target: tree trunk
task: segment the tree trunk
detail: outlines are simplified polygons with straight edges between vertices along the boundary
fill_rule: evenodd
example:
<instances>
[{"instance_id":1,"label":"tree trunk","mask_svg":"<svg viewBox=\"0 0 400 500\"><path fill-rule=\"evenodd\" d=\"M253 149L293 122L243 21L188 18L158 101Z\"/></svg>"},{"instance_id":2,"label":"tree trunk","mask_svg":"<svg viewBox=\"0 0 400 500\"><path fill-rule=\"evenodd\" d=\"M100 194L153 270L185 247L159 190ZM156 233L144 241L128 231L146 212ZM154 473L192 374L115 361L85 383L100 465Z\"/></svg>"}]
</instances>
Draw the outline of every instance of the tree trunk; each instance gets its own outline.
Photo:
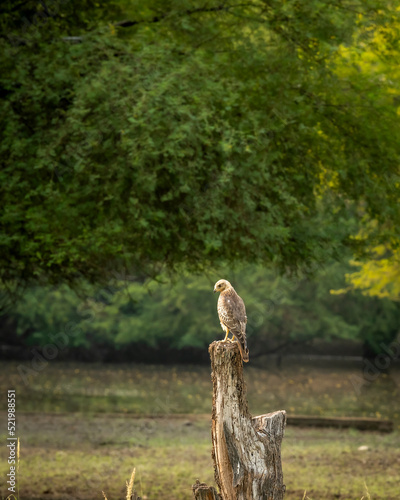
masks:
<instances>
[{"instance_id":1,"label":"tree trunk","mask_svg":"<svg viewBox=\"0 0 400 500\"><path fill-rule=\"evenodd\" d=\"M213 454L215 477L223 500L283 500L285 488L283 480L280 449L286 422L286 411L278 411L252 418L248 409L241 357L236 342L220 342L212 342L209 349L211 359L213 390L212 431Z\"/></svg>"}]
</instances>

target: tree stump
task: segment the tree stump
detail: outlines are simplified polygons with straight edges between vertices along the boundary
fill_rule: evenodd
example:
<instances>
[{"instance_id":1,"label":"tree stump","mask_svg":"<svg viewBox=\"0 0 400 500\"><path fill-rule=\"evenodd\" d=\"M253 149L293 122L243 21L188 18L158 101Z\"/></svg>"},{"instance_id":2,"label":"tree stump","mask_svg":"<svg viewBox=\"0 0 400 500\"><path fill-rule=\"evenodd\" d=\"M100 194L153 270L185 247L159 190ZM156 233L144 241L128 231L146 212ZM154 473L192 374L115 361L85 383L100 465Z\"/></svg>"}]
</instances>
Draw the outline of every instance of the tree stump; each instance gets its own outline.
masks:
<instances>
[{"instance_id":1,"label":"tree stump","mask_svg":"<svg viewBox=\"0 0 400 500\"><path fill-rule=\"evenodd\" d=\"M208 487L205 483L201 483L198 479L195 484L192 487L193 492L195 500L220 500L220 497L214 487Z\"/></svg>"},{"instance_id":2,"label":"tree stump","mask_svg":"<svg viewBox=\"0 0 400 500\"><path fill-rule=\"evenodd\" d=\"M215 478L223 500L283 500L285 488L283 481L280 450L286 422L286 412L282 410L252 418L249 412L243 375L243 366L239 350L235 342L220 342L212 342L209 348L212 370L213 396L212 425L212 437ZM196 499L213 497L195 497Z\"/></svg>"}]
</instances>

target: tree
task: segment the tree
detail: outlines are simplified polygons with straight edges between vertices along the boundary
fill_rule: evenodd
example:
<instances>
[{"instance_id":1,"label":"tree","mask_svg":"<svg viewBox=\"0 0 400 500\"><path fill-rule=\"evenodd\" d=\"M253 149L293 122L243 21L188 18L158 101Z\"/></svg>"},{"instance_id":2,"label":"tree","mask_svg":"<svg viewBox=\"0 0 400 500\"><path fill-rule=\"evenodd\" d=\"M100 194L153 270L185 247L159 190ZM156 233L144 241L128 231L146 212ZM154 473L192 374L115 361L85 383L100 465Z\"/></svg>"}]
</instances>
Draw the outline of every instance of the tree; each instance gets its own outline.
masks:
<instances>
[{"instance_id":1,"label":"tree","mask_svg":"<svg viewBox=\"0 0 400 500\"><path fill-rule=\"evenodd\" d=\"M398 167L399 133L397 110L388 99L388 83L370 75L345 70L352 64L340 48L349 46L359 51L377 51L373 35L378 28L398 26L399 11L386 2L275 1L235 2L152 1L128 6L123 2L113 2L104 7L94 2L70 0L51 10L45 2L5 2L1 8L0 145L1 247L0 267L3 286L39 281L49 283L104 280L112 269L130 269L142 276L159 274L162 268L200 270L222 262L260 262L284 268L326 260L359 243L349 237L365 216L396 225L400 213L391 180ZM363 33L362 43L354 34Z\"/></svg>"},{"instance_id":2,"label":"tree","mask_svg":"<svg viewBox=\"0 0 400 500\"><path fill-rule=\"evenodd\" d=\"M380 245L372 249L370 260L356 261L352 261L353 266L358 267L359 270L346 274L347 281L350 286L346 289L340 290L345 292L351 289L356 289L361 290L363 294L383 298L388 298L396 301L400 301L400 256L399 249L392 250L384 245Z\"/></svg>"},{"instance_id":3,"label":"tree","mask_svg":"<svg viewBox=\"0 0 400 500\"><path fill-rule=\"evenodd\" d=\"M400 312L399 304L388 299L365 296L358 291L334 295L331 290L337 290L345 285L344 274L350 270L350 265L334 263L314 271L312 279L304 273L296 276L280 276L275 272L253 265L234 271L225 268L209 276L183 276L171 283L164 274L164 284L149 279L144 283L136 281L128 283L120 281L104 288L85 285L86 297L79 298L68 286L38 287L29 289L9 313L10 323L16 325L16 332L28 344L49 344L56 333L68 331L74 326L72 346L88 347L93 351L99 346L124 349L127 345L146 346L161 350L191 347L203 349L215 339L223 338L216 311L216 298L212 293L214 281L222 277L229 278L245 301L248 319L247 334L252 359L258 355L274 352L281 354L297 344L311 343L318 338L327 341L341 339L362 341L366 352L380 353L384 344L388 345L397 336Z\"/></svg>"},{"instance_id":4,"label":"tree","mask_svg":"<svg viewBox=\"0 0 400 500\"><path fill-rule=\"evenodd\" d=\"M374 220L365 215L364 223L356 238L364 242L368 240L372 242L366 248L365 254L360 258L352 261L353 266L359 269L347 273L348 288L337 291L361 290L363 294L374 297L387 298L397 301L400 299L400 264L399 241L397 228L389 217L382 227ZM387 84L386 100L398 109L396 114L400 115L400 110L398 97L400 92L400 73L399 66L393 62L400 58L400 48L398 43L400 26L397 22L375 29L369 28L370 36L374 50L354 50L354 47L342 47L341 52L351 64L340 70L351 78L354 73L362 74L365 79L377 82L384 80ZM397 168L397 173L390 177L391 188L394 195L399 199L399 173ZM384 230L386 234L384 245L375 236ZM358 36L361 42L364 33L359 31Z\"/></svg>"}]
</instances>

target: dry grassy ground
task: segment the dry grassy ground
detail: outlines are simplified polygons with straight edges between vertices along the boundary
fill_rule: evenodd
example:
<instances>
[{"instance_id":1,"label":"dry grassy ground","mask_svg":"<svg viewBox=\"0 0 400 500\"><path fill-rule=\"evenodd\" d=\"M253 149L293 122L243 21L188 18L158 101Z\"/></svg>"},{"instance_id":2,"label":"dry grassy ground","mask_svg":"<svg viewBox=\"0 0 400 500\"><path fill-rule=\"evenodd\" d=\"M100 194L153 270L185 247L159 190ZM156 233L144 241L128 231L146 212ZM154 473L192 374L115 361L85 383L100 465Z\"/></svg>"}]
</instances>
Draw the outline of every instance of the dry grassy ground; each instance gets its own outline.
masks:
<instances>
[{"instance_id":1,"label":"dry grassy ground","mask_svg":"<svg viewBox=\"0 0 400 500\"><path fill-rule=\"evenodd\" d=\"M52 362L26 385L16 376L17 364L4 362L0 369L0 389L3 395L11 385L17 389L18 435L21 441L20 498L26 500L87 500L102 499L102 489L106 492L109 500L124 499L125 483L136 466L136 488L145 498L159 500L191 498L190 486L197 479L213 484L213 476L210 452L210 424L208 416L210 407L210 381L208 368L190 367L183 368L138 366L122 367L91 365L69 365ZM373 385L364 387L360 393L356 392L351 378L359 373L356 369L334 369L314 366L292 366L284 371L246 367L250 407L253 414L284 408L290 413L303 413L329 415L356 415L392 417L397 431L391 434L364 433L353 430L301 429L288 427L283 446L283 468L288 500L302 499L305 491L311 500L355 499L391 500L400 499L399 372L379 376ZM7 469L5 446L0 446L1 499L7 496L4 480ZM5 442L6 413L0 413L2 434L1 442ZM178 417L177 413L186 413L186 417ZM359 446L368 446L367 450L359 450Z\"/></svg>"},{"instance_id":2,"label":"dry grassy ground","mask_svg":"<svg viewBox=\"0 0 400 500\"><path fill-rule=\"evenodd\" d=\"M25 500L83 500L102 499L102 489L106 492L109 500L124 498L124 486L133 467L136 467L136 489L147 499L191 499L190 485L198 478L213 485L212 464L210 453L210 423L207 418L200 416L169 418L143 418L106 414L91 416L80 414L38 414L26 413L19 416L19 432L21 443L20 486L21 498ZM398 500L400 479L400 433L385 435L347 430L324 430L288 428L283 444L283 466L288 500L302 499L305 489L310 499L360 499L365 493L365 482L372 499ZM5 455L3 447L0 454L2 461L2 478L5 471ZM358 451L359 446L368 446L368 451ZM2 498L7 495L2 485Z\"/></svg>"}]
</instances>

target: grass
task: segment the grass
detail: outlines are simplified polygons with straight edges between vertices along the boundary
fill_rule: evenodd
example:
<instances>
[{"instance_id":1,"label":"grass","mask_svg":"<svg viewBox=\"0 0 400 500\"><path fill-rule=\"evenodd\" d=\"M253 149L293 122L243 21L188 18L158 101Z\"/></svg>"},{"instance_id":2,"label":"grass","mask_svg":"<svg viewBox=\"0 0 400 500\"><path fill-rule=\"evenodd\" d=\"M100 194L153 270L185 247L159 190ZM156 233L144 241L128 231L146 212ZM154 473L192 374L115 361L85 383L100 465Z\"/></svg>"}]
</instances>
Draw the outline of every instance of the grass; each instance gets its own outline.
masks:
<instances>
[{"instance_id":1,"label":"grass","mask_svg":"<svg viewBox=\"0 0 400 500\"><path fill-rule=\"evenodd\" d=\"M114 413L118 412L152 416L184 413L209 414L211 407L211 392L210 371L208 367L190 366L179 367L140 365L131 366L91 364L72 364L51 362L25 385L18 374L18 363L3 363L0 369L0 390L4 391L10 387L10 378L19 395L19 407L21 411ZM359 367L331 367L313 363L306 365L292 364L283 370L269 366L265 368L250 366L245 367L249 404L253 414L260 414L278 409L286 409L287 413L311 415L338 416L363 416L389 418L395 421L397 429L400 429L400 369L393 369L390 375L383 373L371 384L358 389L361 371Z\"/></svg>"},{"instance_id":2,"label":"grass","mask_svg":"<svg viewBox=\"0 0 400 500\"><path fill-rule=\"evenodd\" d=\"M61 500L72 498L79 500L101 499L101 492L105 491L109 500L126 498L125 481L135 466L135 490L144 498L158 500L188 500L192 497L191 486L197 479L214 485L210 438L210 420L201 416L166 418L137 418L132 416L68 414L48 415L21 413L19 419L19 433L21 437L21 498L28 500L48 499ZM288 427L282 447L283 468L288 500L302 499L305 489L310 500L325 499L360 500L362 496L366 499L364 482L366 482L371 499L398 500L398 485L400 481L400 432L387 435L359 432L354 430L302 429ZM4 449L1 449L1 474L5 474L6 464ZM368 446L368 451L358 451L359 446Z\"/></svg>"},{"instance_id":3,"label":"grass","mask_svg":"<svg viewBox=\"0 0 400 500\"><path fill-rule=\"evenodd\" d=\"M133 489L136 472L136 468L134 468L131 474L131 476L128 484L128 481L126 481L126 500L131 500L133 492ZM103 496L105 500L109 500L103 490L102 492Z\"/></svg>"},{"instance_id":4,"label":"grass","mask_svg":"<svg viewBox=\"0 0 400 500\"><path fill-rule=\"evenodd\" d=\"M188 500L192 498L191 486L197 478L209 484L214 484L210 434L211 383L209 369L200 367L103 366L52 362L26 386L17 374L17 363L2 363L0 370L0 391L16 388L18 436L21 442L19 484L21 497L25 500L88 500L101 499L103 490L110 500L126 499L125 482L135 467L135 488L139 495L150 500ZM251 412L255 414L285 408L289 413L330 415L379 416L395 419L396 431L391 434L365 433L354 430L287 428L282 450L284 478L287 488L286 499L340 500L398 500L398 485L400 481L399 373L383 374L371 385L364 387L359 395L354 389L351 376L358 376L357 368L339 368L293 365L280 371L272 367L265 369L246 366L245 371ZM4 478L7 471L7 451L4 445L0 450L0 477ZM0 489L0 498L6 498L7 492L2 481ZM7 413L1 413L0 418L5 422Z\"/></svg>"}]
</instances>

